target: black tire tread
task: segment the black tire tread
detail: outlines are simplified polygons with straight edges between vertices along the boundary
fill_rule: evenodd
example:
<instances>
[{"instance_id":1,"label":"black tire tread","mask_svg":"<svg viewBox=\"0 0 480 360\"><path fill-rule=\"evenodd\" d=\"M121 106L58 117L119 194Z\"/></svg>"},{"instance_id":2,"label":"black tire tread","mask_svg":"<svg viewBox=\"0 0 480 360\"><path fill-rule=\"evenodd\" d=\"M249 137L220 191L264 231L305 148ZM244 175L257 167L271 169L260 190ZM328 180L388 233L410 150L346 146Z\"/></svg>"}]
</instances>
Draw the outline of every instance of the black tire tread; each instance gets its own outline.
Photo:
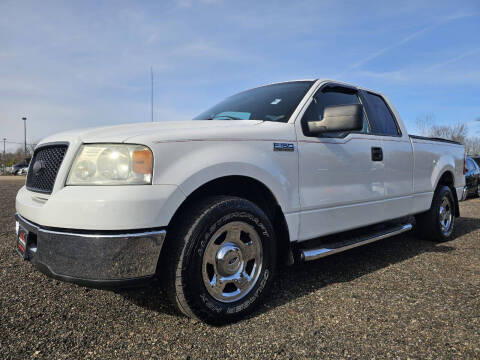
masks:
<instances>
[{"instance_id":1,"label":"black tire tread","mask_svg":"<svg viewBox=\"0 0 480 360\"><path fill-rule=\"evenodd\" d=\"M211 197L203 200L187 208L178 221L174 224L168 237L174 241L166 241L166 251L169 256L166 262L166 280L167 293L172 303L180 312L189 317L194 318L199 320L187 304L181 281L182 273L181 263L186 252L186 247L188 240L196 224L201 218L204 213L208 212L212 205L217 204L227 197Z\"/></svg>"},{"instance_id":2,"label":"black tire tread","mask_svg":"<svg viewBox=\"0 0 480 360\"><path fill-rule=\"evenodd\" d=\"M260 212L267 219L268 219L262 210L253 203L241 198L230 196L211 196L203 199L185 209L182 213L181 217L174 223L167 236L167 240L165 246L166 255L164 267L165 271L165 285L168 296L170 300L177 310L189 317L202 321L206 321L212 323L219 323L223 321L212 318L210 314L199 309L193 310L187 299L182 282L184 268L182 268L183 261L193 250L194 242L188 240L196 236L195 231L199 231L196 225L209 213L212 208L220 206L231 206L233 201L240 201L244 206L247 202L255 212ZM199 312L202 316L198 316Z\"/></svg>"},{"instance_id":3,"label":"black tire tread","mask_svg":"<svg viewBox=\"0 0 480 360\"><path fill-rule=\"evenodd\" d=\"M429 210L423 213L419 214L415 216L416 222L416 231L419 236L423 239L432 241L437 242L441 242L446 241L453 235L453 230L449 237L445 237L440 228L438 221L438 208L443 197L446 192L450 192L451 196L452 204L454 210L455 208L454 203L454 199L452 191L448 186L439 186L436 190L433 197L432 204ZM455 215L452 220L454 222ZM454 223L451 225L454 226Z\"/></svg>"}]
</instances>

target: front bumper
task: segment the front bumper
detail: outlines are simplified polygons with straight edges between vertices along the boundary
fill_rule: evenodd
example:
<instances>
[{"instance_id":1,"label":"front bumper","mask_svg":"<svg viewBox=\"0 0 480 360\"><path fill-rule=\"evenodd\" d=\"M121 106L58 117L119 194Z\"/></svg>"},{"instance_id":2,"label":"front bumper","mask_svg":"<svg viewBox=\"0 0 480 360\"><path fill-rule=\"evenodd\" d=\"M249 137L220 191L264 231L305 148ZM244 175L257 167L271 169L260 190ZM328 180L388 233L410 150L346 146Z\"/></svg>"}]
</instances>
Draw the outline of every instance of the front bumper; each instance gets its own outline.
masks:
<instances>
[{"instance_id":1,"label":"front bumper","mask_svg":"<svg viewBox=\"0 0 480 360\"><path fill-rule=\"evenodd\" d=\"M102 287L123 285L149 279L155 275L157 264L166 234L165 229L129 232L131 231L101 231L97 232L46 228L31 222L17 213L15 217L19 226L28 231L27 247L25 258L29 260L41 271L48 275L61 280Z\"/></svg>"},{"instance_id":2,"label":"front bumper","mask_svg":"<svg viewBox=\"0 0 480 360\"><path fill-rule=\"evenodd\" d=\"M126 231L133 229L147 229L167 226L175 212L186 197L177 185L126 185L124 186L66 186L49 195L34 192L22 187L16 197L16 211L32 223L39 224L46 228L56 228L101 231L119 230Z\"/></svg>"}]
</instances>

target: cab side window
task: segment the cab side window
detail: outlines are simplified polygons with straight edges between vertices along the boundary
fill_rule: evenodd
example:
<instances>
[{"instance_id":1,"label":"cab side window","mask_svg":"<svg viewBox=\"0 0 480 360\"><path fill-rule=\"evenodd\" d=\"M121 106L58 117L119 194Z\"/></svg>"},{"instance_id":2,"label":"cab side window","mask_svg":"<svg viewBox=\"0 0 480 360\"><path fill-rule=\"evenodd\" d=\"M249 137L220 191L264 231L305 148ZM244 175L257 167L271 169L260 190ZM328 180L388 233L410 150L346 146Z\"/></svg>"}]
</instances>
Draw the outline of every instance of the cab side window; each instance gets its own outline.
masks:
<instances>
[{"instance_id":1,"label":"cab side window","mask_svg":"<svg viewBox=\"0 0 480 360\"><path fill-rule=\"evenodd\" d=\"M393 136L399 136L400 133L395 120L391 112L383 99L379 96L370 92L366 92L365 95L368 103L369 109L369 117L372 123L372 129L373 133L378 135Z\"/></svg>"},{"instance_id":2,"label":"cab side window","mask_svg":"<svg viewBox=\"0 0 480 360\"><path fill-rule=\"evenodd\" d=\"M357 92L353 89L334 86L328 86L322 88L315 94L311 103L304 114L301 122L303 131L305 135L309 136L308 125L306 124L310 121L322 121L323 117L324 109L329 106L344 105L361 104ZM363 128L359 133L369 133L369 126L364 112L363 119ZM346 133L337 133L330 133L322 135L324 137L344 137Z\"/></svg>"}]
</instances>

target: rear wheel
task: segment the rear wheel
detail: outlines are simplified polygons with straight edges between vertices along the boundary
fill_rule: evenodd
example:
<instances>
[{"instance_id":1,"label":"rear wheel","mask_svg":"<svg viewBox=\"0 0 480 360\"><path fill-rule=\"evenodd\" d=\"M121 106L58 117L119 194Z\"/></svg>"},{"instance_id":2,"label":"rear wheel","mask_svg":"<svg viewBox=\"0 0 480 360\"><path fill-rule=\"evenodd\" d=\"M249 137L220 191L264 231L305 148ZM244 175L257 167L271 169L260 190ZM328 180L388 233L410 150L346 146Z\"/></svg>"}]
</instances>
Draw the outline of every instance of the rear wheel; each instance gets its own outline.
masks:
<instances>
[{"instance_id":1,"label":"rear wheel","mask_svg":"<svg viewBox=\"0 0 480 360\"><path fill-rule=\"evenodd\" d=\"M276 251L274 232L269 219L261 209L250 201L236 197L216 196L205 200L189 208L181 216L182 220L174 224L166 244L168 257L164 259L167 268L166 277L169 294L174 304L185 315L213 324L218 324L234 321L252 311L261 301L272 279L275 267Z\"/></svg>"},{"instance_id":2,"label":"rear wheel","mask_svg":"<svg viewBox=\"0 0 480 360\"><path fill-rule=\"evenodd\" d=\"M422 238L439 242L450 240L454 229L455 219L455 202L453 194L451 190L448 186L440 186L435 192L430 210L416 216L416 226L417 232Z\"/></svg>"}]
</instances>

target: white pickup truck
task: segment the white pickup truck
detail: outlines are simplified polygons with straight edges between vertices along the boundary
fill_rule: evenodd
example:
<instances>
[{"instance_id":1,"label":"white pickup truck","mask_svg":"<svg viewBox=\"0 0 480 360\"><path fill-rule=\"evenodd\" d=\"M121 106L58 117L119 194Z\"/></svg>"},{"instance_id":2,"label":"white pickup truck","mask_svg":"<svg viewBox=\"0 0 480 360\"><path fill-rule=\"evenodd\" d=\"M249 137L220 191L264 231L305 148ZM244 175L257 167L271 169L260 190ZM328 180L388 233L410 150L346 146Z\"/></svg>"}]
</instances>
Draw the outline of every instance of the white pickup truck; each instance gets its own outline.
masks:
<instances>
[{"instance_id":1,"label":"white pickup truck","mask_svg":"<svg viewBox=\"0 0 480 360\"><path fill-rule=\"evenodd\" d=\"M36 148L24 187L19 190L16 200L17 252L43 272L58 279L97 286L124 285L157 276L164 279L174 304L186 315L211 323L228 322L243 316L259 303L272 281L277 263L313 260L410 230L412 226L409 215L414 215L420 236L436 241L450 239L459 210L458 203L465 195L465 154L462 145L446 140L409 136L396 110L386 97L373 91L331 80L304 80L278 83L256 88L231 96L190 121L142 123L65 132L45 138Z\"/></svg>"}]
</instances>

